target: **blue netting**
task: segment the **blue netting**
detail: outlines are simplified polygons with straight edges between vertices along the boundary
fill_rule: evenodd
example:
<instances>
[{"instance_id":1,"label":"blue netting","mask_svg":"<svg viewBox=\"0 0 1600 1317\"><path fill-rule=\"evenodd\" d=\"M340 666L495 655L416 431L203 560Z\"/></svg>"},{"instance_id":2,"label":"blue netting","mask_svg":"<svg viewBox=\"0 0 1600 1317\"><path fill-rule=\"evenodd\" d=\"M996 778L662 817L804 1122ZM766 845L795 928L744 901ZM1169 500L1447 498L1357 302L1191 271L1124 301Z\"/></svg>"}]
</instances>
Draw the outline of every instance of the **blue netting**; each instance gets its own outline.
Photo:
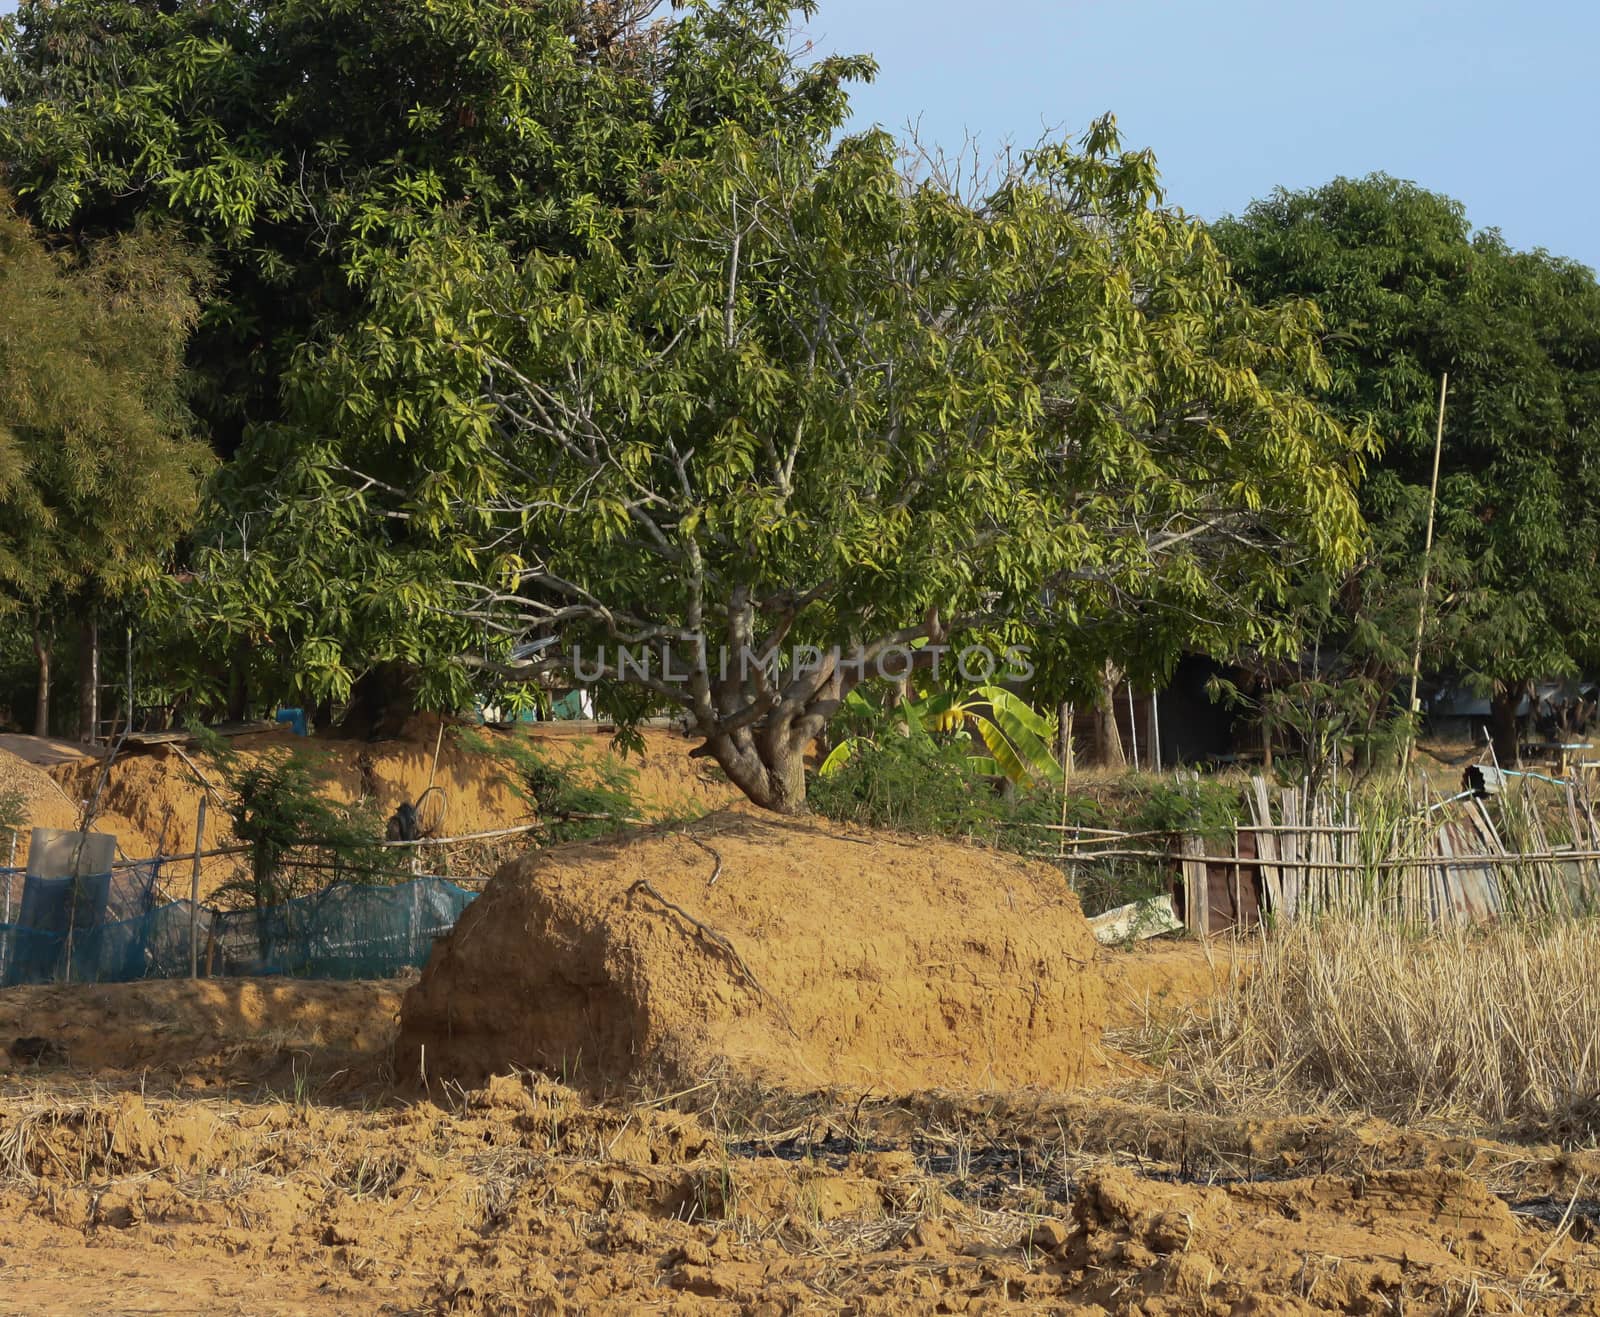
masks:
<instances>
[{"instance_id":1,"label":"blue netting","mask_svg":"<svg viewBox=\"0 0 1600 1317\"><path fill-rule=\"evenodd\" d=\"M61 890L34 888L35 878L18 882L11 871L0 871L15 922L0 923L0 985L57 981L114 982L189 974L191 935L201 973L215 975L278 975L312 978L381 978L425 963L435 938L448 932L475 894L441 878L426 877L391 886L337 885L320 894L260 911L216 911L201 906L192 919L189 901L152 905L153 874L119 870L108 888L91 879L78 883L78 911L72 912L73 883L61 879ZM19 886L35 892L24 919Z\"/></svg>"}]
</instances>

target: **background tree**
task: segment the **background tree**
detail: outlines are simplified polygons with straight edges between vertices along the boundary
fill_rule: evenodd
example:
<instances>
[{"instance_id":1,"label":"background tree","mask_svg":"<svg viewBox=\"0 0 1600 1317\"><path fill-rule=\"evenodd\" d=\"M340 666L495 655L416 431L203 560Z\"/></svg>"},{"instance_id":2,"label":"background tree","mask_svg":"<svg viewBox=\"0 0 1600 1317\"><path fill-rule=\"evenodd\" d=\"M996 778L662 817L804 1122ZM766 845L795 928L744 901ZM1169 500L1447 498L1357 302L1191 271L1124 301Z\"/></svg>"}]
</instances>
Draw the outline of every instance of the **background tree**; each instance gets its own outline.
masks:
<instances>
[{"instance_id":1,"label":"background tree","mask_svg":"<svg viewBox=\"0 0 1600 1317\"><path fill-rule=\"evenodd\" d=\"M460 683L440 688L438 655L482 639L469 628L420 628L396 592L405 584L385 571L386 541L402 530L390 522L339 561L302 551L312 524L287 508L305 487L338 477L336 457L317 428L284 424L304 345L361 324L373 313L371 281L392 255L429 236L465 229L520 255L583 256L624 244L660 173L673 159L702 152L713 126L731 120L759 133L779 124L825 137L843 120L842 81L871 73L871 61L798 58L786 0L697 0L665 11L656 0L196 0L157 6L110 0L24 0L15 17L0 20L0 157L23 204L45 226L83 236L125 233L151 215L173 223L215 258L220 280L191 348L199 414L224 458L199 538L240 569L188 604L173 652L191 662L190 684L220 699L219 673L231 672L236 703L248 693L343 700L363 674L395 677L409 692L419 666L436 681L422 696L443 705L464 697ZM370 571L378 587L352 599L347 579Z\"/></svg>"},{"instance_id":2,"label":"background tree","mask_svg":"<svg viewBox=\"0 0 1600 1317\"><path fill-rule=\"evenodd\" d=\"M1437 527L1434 622L1429 637L1433 671L1462 674L1492 693L1497 754L1508 762L1516 757L1515 709L1533 680L1575 673L1596 658L1600 608L1600 291L1590 270L1544 252L1512 252L1493 229L1473 234L1460 204L1407 183L1376 174L1299 193L1280 192L1212 230L1240 280L1260 300L1313 297L1326 316L1331 375L1321 395L1347 422L1369 424L1384 445L1362 488L1362 507L1382 551L1364 562L1358 577L1329 584L1348 618L1343 644L1364 654L1373 688L1387 695L1409 666L1440 374L1449 371L1450 387Z\"/></svg>"},{"instance_id":3,"label":"background tree","mask_svg":"<svg viewBox=\"0 0 1600 1317\"><path fill-rule=\"evenodd\" d=\"M182 363L185 343L198 318L197 293L205 282L204 266L191 254L154 234L140 233L95 245L76 261L53 257L0 193L0 608L29 633L38 663L35 733L48 736L54 635L61 624L80 623L86 640L79 673L93 673L97 615L106 605L157 586L163 554L193 522L201 479L210 465L208 446L194 437L185 401ZM80 717L93 734L93 682L87 701L80 695Z\"/></svg>"},{"instance_id":4,"label":"background tree","mask_svg":"<svg viewBox=\"0 0 1600 1317\"><path fill-rule=\"evenodd\" d=\"M76 234L119 233L155 213L214 251L222 285L191 356L224 455L177 630L272 693L346 698L372 673L405 675L422 701L459 708L477 674L528 676L518 645L547 631L571 641L635 640L683 661L726 640L776 654L792 639L859 656L962 626L995 642L1028 641L1058 684L1097 682L1108 655L1135 673L1162 666L1183 646L1208 650L1283 640L1265 609L1297 562L1343 561L1357 537L1349 486L1358 447L1297 390L1321 371L1308 307L1258 314L1227 278L1203 232L1162 209L1149 157L1121 154L1107 124L1078 153L1052 148L982 199L904 183L882 138L825 150L846 116L843 84L871 62L801 56L782 0L695 2L656 22L650 5L472 0L218 0L156 7L63 0L26 4L0 40L0 154L33 213ZM700 687L689 710L720 762L757 800L798 807L800 751L846 682L834 674ZM611 671L603 694L625 720L682 692Z\"/></svg>"},{"instance_id":5,"label":"background tree","mask_svg":"<svg viewBox=\"0 0 1600 1317\"><path fill-rule=\"evenodd\" d=\"M1359 445L1303 394L1265 379L1322 381L1312 309L1260 312L1231 283L1202 229L1161 208L1150 157L1122 152L1107 121L1077 151L1050 146L972 204L934 184L906 187L886 136L848 139L827 155L813 136L719 128L705 157L675 162L629 244L598 247L585 258L519 255L475 232L421 241L375 279L371 320L327 342L306 370L305 418L338 416L336 483L307 483L291 507L330 559L363 552L410 616L452 618L511 644L554 635L564 647L514 664L463 651L458 661L514 678L573 663L636 716L639 692L682 709L726 773L756 802L786 812L804 807L803 753L848 690L884 656L926 662L937 644L972 639L1035 645L1059 667L1096 675L1109 645L1136 658L1271 639L1266 611L1297 563L1347 563L1359 534L1351 484ZM813 646L815 661L787 663L793 645ZM379 548L369 527L399 527Z\"/></svg>"}]
</instances>

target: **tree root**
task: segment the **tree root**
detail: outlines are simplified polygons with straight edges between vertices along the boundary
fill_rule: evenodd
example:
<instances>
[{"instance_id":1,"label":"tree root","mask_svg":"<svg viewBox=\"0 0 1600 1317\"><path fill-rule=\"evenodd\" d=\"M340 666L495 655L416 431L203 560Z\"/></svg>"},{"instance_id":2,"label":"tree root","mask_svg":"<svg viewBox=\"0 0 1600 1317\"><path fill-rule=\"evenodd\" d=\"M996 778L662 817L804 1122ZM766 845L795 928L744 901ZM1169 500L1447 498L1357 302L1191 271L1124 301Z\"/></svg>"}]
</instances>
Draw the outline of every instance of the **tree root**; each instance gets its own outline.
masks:
<instances>
[{"instance_id":1,"label":"tree root","mask_svg":"<svg viewBox=\"0 0 1600 1317\"><path fill-rule=\"evenodd\" d=\"M718 851L707 843L686 831L679 834L685 839L696 845L711 855L715 862L713 871L707 882L707 888L715 885L722 871L723 865L722 857Z\"/></svg>"}]
</instances>

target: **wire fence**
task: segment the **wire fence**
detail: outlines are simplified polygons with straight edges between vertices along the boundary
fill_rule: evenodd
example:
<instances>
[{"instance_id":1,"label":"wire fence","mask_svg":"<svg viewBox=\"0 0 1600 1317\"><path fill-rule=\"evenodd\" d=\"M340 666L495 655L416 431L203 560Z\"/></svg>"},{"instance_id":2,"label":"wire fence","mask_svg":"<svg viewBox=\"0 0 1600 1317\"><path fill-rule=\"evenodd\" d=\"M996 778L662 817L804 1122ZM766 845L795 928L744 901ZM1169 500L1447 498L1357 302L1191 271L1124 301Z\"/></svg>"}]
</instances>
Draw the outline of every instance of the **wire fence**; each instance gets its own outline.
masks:
<instances>
[{"instance_id":1,"label":"wire fence","mask_svg":"<svg viewBox=\"0 0 1600 1317\"><path fill-rule=\"evenodd\" d=\"M150 978L272 975L311 978L383 978L424 964L436 938L449 932L486 878L475 874L458 877L393 868L375 872L379 881L365 881L346 867L301 857L293 864L328 876L304 894L269 906L228 909L198 899L201 860L244 854L248 848L234 846L113 863L105 872L75 878L42 876L16 867L0 868L0 986L53 982L106 983ZM440 857L456 839L439 839L433 851L413 846L401 854ZM187 886L189 897L174 894Z\"/></svg>"},{"instance_id":2,"label":"wire fence","mask_svg":"<svg viewBox=\"0 0 1600 1317\"><path fill-rule=\"evenodd\" d=\"M31 899L0 927L0 986L54 982L102 983L189 976L192 968L202 977L265 976L350 979L387 977L425 963L435 939L448 933L477 892L439 876L424 876L388 885L336 884L318 893L260 909L221 910L184 900L155 902L122 917L109 917L111 909L70 911L71 901L85 906L81 891L94 886L93 880L79 880L80 895L63 900ZM38 882L15 870L3 875L8 890Z\"/></svg>"},{"instance_id":3,"label":"wire fence","mask_svg":"<svg viewBox=\"0 0 1600 1317\"><path fill-rule=\"evenodd\" d=\"M1600 818L1587 781L1535 796L1531 786L1488 800L1467 792L1443 799L1425 791L1396 804L1390 816L1345 794L1270 787L1258 777L1245 794L1248 813L1219 845L1196 836L1036 823L1022 825L1039 840L1006 848L1053 862L1065 869L1089 914L1162 891L1171 895L1177 916L1195 933L1336 912L1430 924L1470 922L1490 917L1600 914ZM240 846L118 862L101 875L61 879L0 867L0 986L47 982L116 982L159 977L271 975L314 978L382 978L425 963L435 940L450 931L509 846L537 828L529 825L450 837L379 844L396 857L393 865L355 868L309 857L292 857L289 864L327 877L300 885L304 893L274 904L228 910L199 900L202 860L246 854ZM467 855L489 860L478 872L460 873Z\"/></svg>"}]
</instances>

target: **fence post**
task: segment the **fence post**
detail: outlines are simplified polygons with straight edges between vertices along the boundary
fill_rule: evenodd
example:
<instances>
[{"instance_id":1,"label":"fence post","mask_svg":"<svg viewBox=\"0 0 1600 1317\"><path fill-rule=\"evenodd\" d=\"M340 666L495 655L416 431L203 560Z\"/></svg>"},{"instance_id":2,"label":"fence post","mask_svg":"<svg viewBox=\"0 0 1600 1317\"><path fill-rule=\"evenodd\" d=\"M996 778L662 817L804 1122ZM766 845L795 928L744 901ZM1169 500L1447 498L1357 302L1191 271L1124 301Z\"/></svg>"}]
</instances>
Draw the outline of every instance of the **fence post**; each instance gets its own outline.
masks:
<instances>
[{"instance_id":1,"label":"fence post","mask_svg":"<svg viewBox=\"0 0 1600 1317\"><path fill-rule=\"evenodd\" d=\"M1234 899L1234 915L1237 933L1245 930L1245 915L1242 899L1242 878L1240 860L1241 856L1239 828L1235 824L1232 834L1232 843ZM1258 904L1258 925L1260 912Z\"/></svg>"},{"instance_id":2,"label":"fence post","mask_svg":"<svg viewBox=\"0 0 1600 1317\"><path fill-rule=\"evenodd\" d=\"M190 979L198 978L198 947L197 943L200 875L207 807L206 795L203 790L199 801L192 871L190 925L189 929L190 947Z\"/></svg>"},{"instance_id":3,"label":"fence post","mask_svg":"<svg viewBox=\"0 0 1600 1317\"><path fill-rule=\"evenodd\" d=\"M10 839L10 845L5 883L4 912L3 924L9 929L11 922L12 898L12 885L14 881L15 857L17 846L17 831L12 829ZM0 982L3 982L8 961L11 957L8 953L15 943L15 931L9 931L0 937Z\"/></svg>"}]
</instances>

